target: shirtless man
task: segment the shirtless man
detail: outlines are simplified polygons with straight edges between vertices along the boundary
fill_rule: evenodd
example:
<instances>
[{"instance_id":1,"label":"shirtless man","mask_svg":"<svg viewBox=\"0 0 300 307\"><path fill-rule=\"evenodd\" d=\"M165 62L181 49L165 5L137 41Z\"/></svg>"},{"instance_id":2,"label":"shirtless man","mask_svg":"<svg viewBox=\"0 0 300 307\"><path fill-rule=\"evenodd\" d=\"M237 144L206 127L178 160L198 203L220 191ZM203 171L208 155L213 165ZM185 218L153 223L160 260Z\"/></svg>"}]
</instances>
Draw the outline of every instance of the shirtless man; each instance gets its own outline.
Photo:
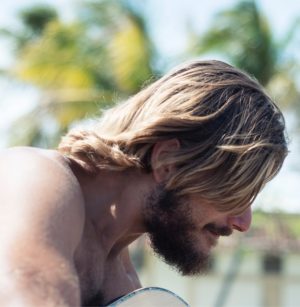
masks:
<instances>
[{"instance_id":1,"label":"shirtless man","mask_svg":"<svg viewBox=\"0 0 300 307\"><path fill-rule=\"evenodd\" d=\"M127 101L107 111L99 122L91 129L79 129L71 131L63 138L57 150L45 150L29 148L16 148L4 150L0 156L1 207L0 224L0 306L54 306L105 305L112 300L140 287L140 282L129 258L128 245L144 233L148 233L154 251L184 275L199 274L204 268L212 248L217 242L219 236L232 234L233 230L247 231L251 222L251 204L264 185L278 173L287 153L282 114L257 83L239 70L219 61L195 61L178 67Z\"/></svg>"}]
</instances>

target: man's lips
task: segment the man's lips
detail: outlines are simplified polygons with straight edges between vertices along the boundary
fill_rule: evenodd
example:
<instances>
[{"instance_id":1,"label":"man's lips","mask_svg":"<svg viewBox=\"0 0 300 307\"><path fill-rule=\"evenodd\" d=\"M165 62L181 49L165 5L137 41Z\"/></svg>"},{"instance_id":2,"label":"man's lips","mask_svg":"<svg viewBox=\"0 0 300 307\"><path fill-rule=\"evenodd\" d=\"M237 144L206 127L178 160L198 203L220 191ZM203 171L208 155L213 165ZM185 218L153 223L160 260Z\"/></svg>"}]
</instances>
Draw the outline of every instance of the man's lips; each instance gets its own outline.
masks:
<instances>
[{"instance_id":1,"label":"man's lips","mask_svg":"<svg viewBox=\"0 0 300 307\"><path fill-rule=\"evenodd\" d=\"M219 237L220 235L220 234L214 231L210 230L208 230L210 233L211 234L215 236L215 237Z\"/></svg>"},{"instance_id":2,"label":"man's lips","mask_svg":"<svg viewBox=\"0 0 300 307\"><path fill-rule=\"evenodd\" d=\"M232 233L233 232L232 229L226 226L222 226L220 227L213 224L208 224L203 228L208 231L212 234L217 237L222 236L230 236Z\"/></svg>"}]
</instances>

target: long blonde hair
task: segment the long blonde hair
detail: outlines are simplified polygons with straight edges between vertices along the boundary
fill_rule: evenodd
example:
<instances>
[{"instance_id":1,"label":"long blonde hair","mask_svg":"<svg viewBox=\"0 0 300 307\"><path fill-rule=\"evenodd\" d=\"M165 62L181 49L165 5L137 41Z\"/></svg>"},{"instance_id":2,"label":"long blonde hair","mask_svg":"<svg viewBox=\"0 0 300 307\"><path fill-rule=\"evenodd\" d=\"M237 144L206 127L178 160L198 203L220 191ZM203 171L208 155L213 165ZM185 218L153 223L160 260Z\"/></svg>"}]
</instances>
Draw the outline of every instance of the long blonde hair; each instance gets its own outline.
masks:
<instances>
[{"instance_id":1,"label":"long blonde hair","mask_svg":"<svg viewBox=\"0 0 300 307\"><path fill-rule=\"evenodd\" d=\"M180 66L144 89L128 100L106 111L98 123L92 129L71 131L64 137L59 145L59 151L79 164L91 174L103 169L120 171L130 168L136 168L146 171L151 171L150 157L153 146L159 141L176 138L180 141L180 149L171 153L162 162L167 164L174 163L177 170L166 184L166 188L175 190L180 196L198 193L205 199L214 202L219 210L245 209L254 199L265 183L274 177L280 169L287 153L284 118L281 112L256 81L234 67L219 61L193 61Z\"/></svg>"}]
</instances>

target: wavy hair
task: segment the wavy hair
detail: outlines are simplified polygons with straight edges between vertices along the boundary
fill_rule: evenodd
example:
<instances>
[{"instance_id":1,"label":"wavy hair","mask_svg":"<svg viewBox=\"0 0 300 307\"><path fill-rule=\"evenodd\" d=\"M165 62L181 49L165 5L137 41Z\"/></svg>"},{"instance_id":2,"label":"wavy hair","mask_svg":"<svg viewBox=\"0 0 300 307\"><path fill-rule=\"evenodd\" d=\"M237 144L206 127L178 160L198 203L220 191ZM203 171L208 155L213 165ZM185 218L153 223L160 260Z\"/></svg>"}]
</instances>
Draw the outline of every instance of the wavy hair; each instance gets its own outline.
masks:
<instances>
[{"instance_id":1,"label":"wavy hair","mask_svg":"<svg viewBox=\"0 0 300 307\"><path fill-rule=\"evenodd\" d=\"M285 134L285 125L282 113L257 82L241 71L221 61L195 61L179 66L126 101L106 111L98 123L92 129L71 131L61 140L58 150L92 174L102 169L119 171L131 168L136 168L147 172L151 171L150 157L154 143L176 137L180 143L180 149L167 155L161 163L173 163L176 167L176 171L166 184L166 188L175 190L179 197L197 193L203 198L214 203L219 210L244 210L251 204L262 187L278 173L287 154L287 144Z\"/></svg>"}]
</instances>

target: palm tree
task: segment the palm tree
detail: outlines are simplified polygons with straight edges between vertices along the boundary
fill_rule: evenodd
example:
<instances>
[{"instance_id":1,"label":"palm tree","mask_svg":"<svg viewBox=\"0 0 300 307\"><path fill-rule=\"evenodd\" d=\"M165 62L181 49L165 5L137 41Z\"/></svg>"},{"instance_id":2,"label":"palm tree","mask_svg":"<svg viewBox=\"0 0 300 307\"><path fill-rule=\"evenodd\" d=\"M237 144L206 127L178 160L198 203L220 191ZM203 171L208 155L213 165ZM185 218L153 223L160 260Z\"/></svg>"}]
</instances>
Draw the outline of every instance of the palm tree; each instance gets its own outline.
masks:
<instances>
[{"instance_id":1,"label":"palm tree","mask_svg":"<svg viewBox=\"0 0 300 307\"><path fill-rule=\"evenodd\" d=\"M113 103L117 93L120 98L125 98L139 90L143 83L155 74L152 65L154 51L142 14L132 8L129 2L121 1L105 1L85 2L80 11L77 22L66 24L59 19L57 14L50 14L53 18L38 18L38 12L43 12L35 7L27 9L27 16L35 15L35 18L25 18L26 29L31 29L32 36L17 48L18 57L8 73L17 79L32 84L41 90L42 97L37 107L29 114L18 122L14 129L14 144L23 143L41 146L53 146L58 140L58 135L67 130L74 121L79 121L99 114L103 107ZM48 137L44 128L46 122L52 121L56 128L55 133ZM47 20L39 32L34 30L39 20ZM25 125L28 129L24 130Z\"/></svg>"},{"instance_id":2,"label":"palm tree","mask_svg":"<svg viewBox=\"0 0 300 307\"><path fill-rule=\"evenodd\" d=\"M94 1L90 0L85 2L84 10L81 11L83 16L82 20L93 28L94 34L102 38L106 46L108 69L113 76L114 85L119 91L127 96L132 94L138 91L145 81L158 73L154 68L155 58L158 56L156 52L149 33L143 10L135 4L134 6L130 0L110 0Z\"/></svg>"},{"instance_id":3,"label":"palm tree","mask_svg":"<svg viewBox=\"0 0 300 307\"><path fill-rule=\"evenodd\" d=\"M53 21L58 19L58 14L56 10L50 6L46 5L39 4L32 7L23 9L19 11L18 15L20 23L19 29L15 29L1 28L0 31L1 38L5 37L11 40L13 44L13 49L17 57L28 44L38 39L43 33L48 24Z\"/></svg>"},{"instance_id":4,"label":"palm tree","mask_svg":"<svg viewBox=\"0 0 300 307\"><path fill-rule=\"evenodd\" d=\"M281 105L296 107L299 95L295 81L295 77L299 72L299 64L287 53L289 45L292 41L296 33L299 29L299 20L295 21L285 38L281 41L276 40L271 29L268 21L253 0L245 0L237 3L233 8L219 12L214 19L211 28L201 36L197 36L195 45L193 51L197 54L201 54L209 52L216 52L225 58L234 65L246 71L258 79L261 84L268 88L271 93Z\"/></svg>"}]
</instances>

